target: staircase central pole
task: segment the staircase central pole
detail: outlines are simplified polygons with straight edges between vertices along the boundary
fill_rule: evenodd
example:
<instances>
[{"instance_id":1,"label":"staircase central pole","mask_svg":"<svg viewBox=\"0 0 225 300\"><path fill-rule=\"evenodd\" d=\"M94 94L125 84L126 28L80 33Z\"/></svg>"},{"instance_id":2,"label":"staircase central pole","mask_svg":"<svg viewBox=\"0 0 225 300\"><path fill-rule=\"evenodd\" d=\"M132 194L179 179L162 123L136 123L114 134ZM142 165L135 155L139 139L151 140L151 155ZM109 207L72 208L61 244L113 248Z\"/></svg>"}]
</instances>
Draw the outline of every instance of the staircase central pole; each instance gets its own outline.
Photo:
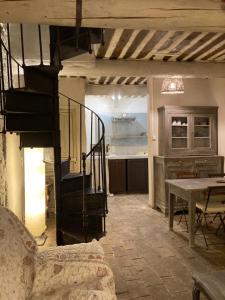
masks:
<instances>
[{"instance_id":1,"label":"staircase central pole","mask_svg":"<svg viewBox=\"0 0 225 300\"><path fill-rule=\"evenodd\" d=\"M55 188L56 210L56 237L57 245L63 245L63 238L62 233L60 230L60 218L62 209L61 204L61 155L60 134L60 127L59 110L59 106L58 85L58 76L54 81L54 109L55 115L54 138L54 160L55 182Z\"/></svg>"}]
</instances>

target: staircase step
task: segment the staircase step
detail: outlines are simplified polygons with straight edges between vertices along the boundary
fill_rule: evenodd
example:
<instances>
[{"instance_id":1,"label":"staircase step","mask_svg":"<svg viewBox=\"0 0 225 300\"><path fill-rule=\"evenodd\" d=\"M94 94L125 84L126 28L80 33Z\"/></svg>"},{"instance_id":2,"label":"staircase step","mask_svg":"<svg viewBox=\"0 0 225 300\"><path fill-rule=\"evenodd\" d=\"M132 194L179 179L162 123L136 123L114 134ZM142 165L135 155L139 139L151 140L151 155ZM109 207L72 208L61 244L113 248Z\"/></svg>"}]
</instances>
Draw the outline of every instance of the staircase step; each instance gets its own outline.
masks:
<instances>
[{"instance_id":1,"label":"staircase step","mask_svg":"<svg viewBox=\"0 0 225 300\"><path fill-rule=\"evenodd\" d=\"M101 191L97 192L96 193L94 189L87 188L89 189L85 189L85 197L87 214L90 215L104 215L106 212L105 208L106 200L106 195ZM68 193L63 195L62 200L62 212L66 212L69 214L78 214L82 213L83 209L83 191L77 191L79 192Z\"/></svg>"},{"instance_id":2,"label":"staircase step","mask_svg":"<svg viewBox=\"0 0 225 300\"><path fill-rule=\"evenodd\" d=\"M79 173L70 173L68 174L62 178L61 182L61 186L62 194L63 194L80 191L83 189L83 174ZM85 186L86 188L90 187L90 175L86 175L85 178Z\"/></svg>"},{"instance_id":3,"label":"staircase step","mask_svg":"<svg viewBox=\"0 0 225 300\"><path fill-rule=\"evenodd\" d=\"M88 240L85 240L85 233L83 227L83 221L82 217L80 217L76 216L76 218L72 217L67 217L65 222L62 222L60 229L63 235L63 244L65 245L69 244L80 243L89 242L95 239L99 240L101 237L105 236L105 232L103 230L103 221L101 217L88 217L87 220L88 225L86 231L86 239ZM64 216L63 219L65 220Z\"/></svg>"},{"instance_id":4,"label":"staircase step","mask_svg":"<svg viewBox=\"0 0 225 300\"><path fill-rule=\"evenodd\" d=\"M11 113L7 113L6 116L6 131L11 132L16 132L20 133L21 132L46 132L53 131L54 129L54 121L52 115L46 114L27 114L19 113L21 114Z\"/></svg>"},{"instance_id":5,"label":"staircase step","mask_svg":"<svg viewBox=\"0 0 225 300\"><path fill-rule=\"evenodd\" d=\"M53 111L53 98L45 93L29 89L23 89L19 88L21 89L15 89L6 91L6 100L5 109L6 113L52 113Z\"/></svg>"},{"instance_id":6,"label":"staircase step","mask_svg":"<svg viewBox=\"0 0 225 300\"><path fill-rule=\"evenodd\" d=\"M100 240L99 239L104 236L105 236L105 233L99 230L99 231L96 235L95 231L94 233L87 232L86 241L85 239L85 235L81 228L78 232L77 228L75 228L75 230L72 228L62 228L61 233L62 231L63 239L63 245L77 244L80 243L90 242L94 239ZM100 223L100 225L99 228L101 225Z\"/></svg>"},{"instance_id":7,"label":"staircase step","mask_svg":"<svg viewBox=\"0 0 225 300\"><path fill-rule=\"evenodd\" d=\"M42 66L38 65L40 66L26 66L24 69L24 78L26 87L40 91L47 93L50 95L54 95L55 91L55 80L57 80L60 69L56 66Z\"/></svg>"},{"instance_id":8,"label":"staircase step","mask_svg":"<svg viewBox=\"0 0 225 300\"><path fill-rule=\"evenodd\" d=\"M20 136L20 143L21 147L43 147L41 148L48 147L54 147L53 133L51 132L40 132L42 133L36 132L38 133L35 132L31 133L21 133Z\"/></svg>"},{"instance_id":9,"label":"staircase step","mask_svg":"<svg viewBox=\"0 0 225 300\"><path fill-rule=\"evenodd\" d=\"M101 43L102 38L101 29L97 28L80 28L79 30L78 45L78 49L76 46L76 30L74 27L58 26L50 26L51 35L55 37L55 40L58 36L58 40L60 47L60 56L61 60L65 60L79 55L86 52L89 52L91 48L91 44L96 44ZM54 41L57 43L57 40ZM59 33L59 35L56 34Z\"/></svg>"}]
</instances>

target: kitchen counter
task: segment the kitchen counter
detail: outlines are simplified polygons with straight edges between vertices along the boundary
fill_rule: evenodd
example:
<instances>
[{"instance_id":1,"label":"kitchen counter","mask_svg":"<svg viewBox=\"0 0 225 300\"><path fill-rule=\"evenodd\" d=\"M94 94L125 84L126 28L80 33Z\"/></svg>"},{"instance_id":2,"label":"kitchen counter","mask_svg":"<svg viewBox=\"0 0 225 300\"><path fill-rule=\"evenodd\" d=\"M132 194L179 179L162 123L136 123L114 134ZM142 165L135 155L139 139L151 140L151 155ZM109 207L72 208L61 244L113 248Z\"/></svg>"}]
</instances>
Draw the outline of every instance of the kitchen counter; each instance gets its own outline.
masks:
<instances>
[{"instance_id":1,"label":"kitchen counter","mask_svg":"<svg viewBox=\"0 0 225 300\"><path fill-rule=\"evenodd\" d=\"M148 158L148 154L144 154L130 155L125 155L127 154L121 155L112 154L110 155L106 155L106 159L114 160L117 159L135 159Z\"/></svg>"}]
</instances>

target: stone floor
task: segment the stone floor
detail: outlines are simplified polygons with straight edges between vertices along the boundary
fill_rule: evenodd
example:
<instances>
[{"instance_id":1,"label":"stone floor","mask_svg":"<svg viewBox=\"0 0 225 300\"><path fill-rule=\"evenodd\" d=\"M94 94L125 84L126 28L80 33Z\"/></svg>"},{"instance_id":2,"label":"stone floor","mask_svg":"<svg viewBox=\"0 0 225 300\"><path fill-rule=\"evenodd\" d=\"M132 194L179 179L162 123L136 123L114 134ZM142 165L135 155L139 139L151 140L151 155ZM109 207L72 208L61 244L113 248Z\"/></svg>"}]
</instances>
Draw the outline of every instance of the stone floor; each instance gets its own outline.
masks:
<instances>
[{"instance_id":1,"label":"stone floor","mask_svg":"<svg viewBox=\"0 0 225 300\"><path fill-rule=\"evenodd\" d=\"M110 211L107 220L107 235L99 241L105 250L106 258L114 273L118 300L140 299L145 300L191 300L192 282L192 274L197 271L206 272L213 270L219 270L225 268L225 245L210 246L208 250L206 249L202 236L198 235L196 239L197 247L191 249L188 247L187 236L184 225L175 225L174 232L168 232L168 219L161 213L148 207L148 195L122 195L108 198ZM48 238L44 246L47 247L55 244L54 224L51 220L48 231Z\"/></svg>"}]
</instances>

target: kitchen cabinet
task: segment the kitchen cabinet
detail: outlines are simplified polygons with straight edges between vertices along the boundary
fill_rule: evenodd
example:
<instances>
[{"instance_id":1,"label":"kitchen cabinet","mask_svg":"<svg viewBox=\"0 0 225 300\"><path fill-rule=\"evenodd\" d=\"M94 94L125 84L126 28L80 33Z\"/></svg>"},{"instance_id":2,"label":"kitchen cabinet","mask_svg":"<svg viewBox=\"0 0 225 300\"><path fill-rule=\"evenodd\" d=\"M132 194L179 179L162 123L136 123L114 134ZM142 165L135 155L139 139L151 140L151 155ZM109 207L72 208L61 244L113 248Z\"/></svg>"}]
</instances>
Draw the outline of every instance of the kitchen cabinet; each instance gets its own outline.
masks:
<instances>
[{"instance_id":1,"label":"kitchen cabinet","mask_svg":"<svg viewBox=\"0 0 225 300\"><path fill-rule=\"evenodd\" d=\"M109 158L108 162L109 174L109 191L110 193L121 194L126 193L126 160L122 159L116 159L110 160Z\"/></svg>"},{"instance_id":2,"label":"kitchen cabinet","mask_svg":"<svg viewBox=\"0 0 225 300\"><path fill-rule=\"evenodd\" d=\"M127 162L127 192L130 193L148 193L148 166L147 159L128 159Z\"/></svg>"},{"instance_id":3,"label":"kitchen cabinet","mask_svg":"<svg viewBox=\"0 0 225 300\"><path fill-rule=\"evenodd\" d=\"M165 106L158 108L159 124L159 155L173 156L174 155L217 155L217 137L218 133L217 122L217 107L204 107L198 106L194 107L184 106Z\"/></svg>"},{"instance_id":4,"label":"kitchen cabinet","mask_svg":"<svg viewBox=\"0 0 225 300\"><path fill-rule=\"evenodd\" d=\"M114 194L135 193L148 193L148 158L131 158L133 159L126 158L121 159L108 159L109 175L109 192Z\"/></svg>"}]
</instances>

